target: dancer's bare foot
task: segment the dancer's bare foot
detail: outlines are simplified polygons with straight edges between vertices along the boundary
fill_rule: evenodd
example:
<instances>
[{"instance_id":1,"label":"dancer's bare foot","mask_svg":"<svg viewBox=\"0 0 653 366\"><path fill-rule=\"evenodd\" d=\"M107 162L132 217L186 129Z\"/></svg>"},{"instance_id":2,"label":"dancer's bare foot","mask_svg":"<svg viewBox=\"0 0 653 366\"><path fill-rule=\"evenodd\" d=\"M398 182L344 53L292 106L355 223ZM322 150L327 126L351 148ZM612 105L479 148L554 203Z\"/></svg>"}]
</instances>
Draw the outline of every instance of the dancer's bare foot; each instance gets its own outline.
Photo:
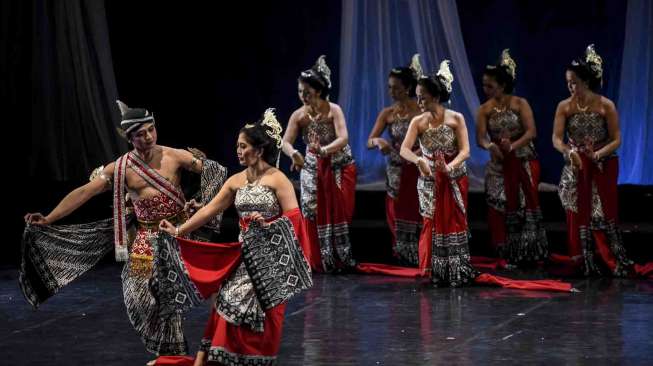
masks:
<instances>
[{"instance_id":1,"label":"dancer's bare foot","mask_svg":"<svg viewBox=\"0 0 653 366\"><path fill-rule=\"evenodd\" d=\"M204 366L207 355L208 354L204 351L198 351L194 362L193 366Z\"/></svg>"},{"instance_id":2,"label":"dancer's bare foot","mask_svg":"<svg viewBox=\"0 0 653 366\"><path fill-rule=\"evenodd\" d=\"M154 360L152 360L146 363L146 366L155 366L156 364L156 359Z\"/></svg>"}]
</instances>

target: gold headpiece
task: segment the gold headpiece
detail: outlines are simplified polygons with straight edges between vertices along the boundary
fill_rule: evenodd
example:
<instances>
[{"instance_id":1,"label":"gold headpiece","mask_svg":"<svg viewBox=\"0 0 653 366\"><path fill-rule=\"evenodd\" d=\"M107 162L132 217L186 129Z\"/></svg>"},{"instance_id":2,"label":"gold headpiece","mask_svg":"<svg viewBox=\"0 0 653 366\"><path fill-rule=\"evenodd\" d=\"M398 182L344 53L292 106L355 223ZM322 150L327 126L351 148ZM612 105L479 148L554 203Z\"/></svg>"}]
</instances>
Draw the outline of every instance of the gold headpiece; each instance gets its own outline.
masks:
<instances>
[{"instance_id":1,"label":"gold headpiece","mask_svg":"<svg viewBox=\"0 0 653 366\"><path fill-rule=\"evenodd\" d=\"M412 57L411 62L409 68L411 69L415 77L415 79L419 79L423 77L424 75L422 67L419 60L420 55L417 53Z\"/></svg>"},{"instance_id":2,"label":"gold headpiece","mask_svg":"<svg viewBox=\"0 0 653 366\"><path fill-rule=\"evenodd\" d=\"M602 59L596 52L594 48L594 44L592 44L587 47L585 54L585 61L594 72L598 78L602 78Z\"/></svg>"},{"instance_id":3,"label":"gold headpiece","mask_svg":"<svg viewBox=\"0 0 653 366\"><path fill-rule=\"evenodd\" d=\"M283 130L274 113L275 108L269 108L264 112L263 119L261 125L269 127L270 128L265 130L268 136L275 140L277 148L281 148L282 144L282 138L281 134L282 130Z\"/></svg>"},{"instance_id":4,"label":"gold headpiece","mask_svg":"<svg viewBox=\"0 0 653 366\"><path fill-rule=\"evenodd\" d=\"M326 63L325 59L325 55L321 55L317 60L315 66L314 64L314 69L320 74L324 77L327 83L327 87L330 89L332 84L331 83L331 71L327 64Z\"/></svg>"},{"instance_id":5,"label":"gold headpiece","mask_svg":"<svg viewBox=\"0 0 653 366\"><path fill-rule=\"evenodd\" d=\"M440 63L440 67L436 75L441 80L445 87L448 93L451 93L452 89L452 83L454 79L453 75L450 70L449 65L450 61L445 59Z\"/></svg>"},{"instance_id":6,"label":"gold headpiece","mask_svg":"<svg viewBox=\"0 0 653 366\"><path fill-rule=\"evenodd\" d=\"M516 77L516 67L517 67L516 63L511 57L509 53L509 49L505 49L502 51L501 58L499 64L500 65L502 66L506 66L508 70L508 74L512 77L513 81Z\"/></svg>"}]
</instances>

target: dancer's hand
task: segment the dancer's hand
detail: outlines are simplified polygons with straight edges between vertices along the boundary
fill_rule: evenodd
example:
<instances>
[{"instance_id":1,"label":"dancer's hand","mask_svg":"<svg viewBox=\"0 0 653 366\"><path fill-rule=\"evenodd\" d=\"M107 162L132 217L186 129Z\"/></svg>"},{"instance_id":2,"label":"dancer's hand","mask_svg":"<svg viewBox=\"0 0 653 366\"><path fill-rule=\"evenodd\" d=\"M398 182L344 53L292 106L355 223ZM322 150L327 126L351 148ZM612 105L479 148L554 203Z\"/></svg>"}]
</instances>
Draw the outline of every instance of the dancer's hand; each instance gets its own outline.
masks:
<instances>
[{"instance_id":1,"label":"dancer's hand","mask_svg":"<svg viewBox=\"0 0 653 366\"><path fill-rule=\"evenodd\" d=\"M24 216L25 223L29 224L42 225L46 225L50 224L49 220L44 216L40 213L29 213Z\"/></svg>"},{"instance_id":2,"label":"dancer's hand","mask_svg":"<svg viewBox=\"0 0 653 366\"><path fill-rule=\"evenodd\" d=\"M168 220L164 219L160 222L159 226L159 230L166 232L172 236L176 236L177 230L177 228L171 223Z\"/></svg>"},{"instance_id":3,"label":"dancer's hand","mask_svg":"<svg viewBox=\"0 0 653 366\"><path fill-rule=\"evenodd\" d=\"M202 159L206 159L207 157L207 155L202 151L196 148L191 147L187 147L187 149L194 157Z\"/></svg>"},{"instance_id":4,"label":"dancer's hand","mask_svg":"<svg viewBox=\"0 0 653 366\"><path fill-rule=\"evenodd\" d=\"M448 174L454 170L454 167L452 163L448 163L450 164L444 164L443 167L443 172L447 173Z\"/></svg>"},{"instance_id":5,"label":"dancer's hand","mask_svg":"<svg viewBox=\"0 0 653 366\"><path fill-rule=\"evenodd\" d=\"M453 165L449 164L447 164L445 160L441 159L437 159L435 162L435 167L437 171L443 172L448 174L449 173L453 170Z\"/></svg>"},{"instance_id":6,"label":"dancer's hand","mask_svg":"<svg viewBox=\"0 0 653 366\"><path fill-rule=\"evenodd\" d=\"M500 141L501 150L504 152L508 153L512 151L512 146L511 142L509 138L502 138Z\"/></svg>"},{"instance_id":7,"label":"dancer's hand","mask_svg":"<svg viewBox=\"0 0 653 366\"><path fill-rule=\"evenodd\" d=\"M569 153L569 160L570 160L573 167L582 170L583 168L582 164L582 160L580 156L576 150L571 150Z\"/></svg>"},{"instance_id":8,"label":"dancer's hand","mask_svg":"<svg viewBox=\"0 0 653 366\"><path fill-rule=\"evenodd\" d=\"M255 213L250 214L250 218L253 222L254 221L258 222L261 227L265 227L269 226L269 223L266 222L264 217L258 212L253 212Z\"/></svg>"},{"instance_id":9,"label":"dancer's hand","mask_svg":"<svg viewBox=\"0 0 653 366\"><path fill-rule=\"evenodd\" d=\"M296 150L295 151L291 158L292 158L291 171L299 171L303 168L304 164L304 158L300 152Z\"/></svg>"},{"instance_id":10,"label":"dancer's hand","mask_svg":"<svg viewBox=\"0 0 653 366\"><path fill-rule=\"evenodd\" d=\"M600 153L600 149L599 151L594 151L592 154L591 158L596 162L598 162L603 156L604 155Z\"/></svg>"},{"instance_id":11,"label":"dancer's hand","mask_svg":"<svg viewBox=\"0 0 653 366\"><path fill-rule=\"evenodd\" d=\"M321 150L321 146L320 141L318 136L316 132L312 132L308 134L309 144L309 149L313 151L317 154L319 155Z\"/></svg>"},{"instance_id":12,"label":"dancer's hand","mask_svg":"<svg viewBox=\"0 0 653 366\"><path fill-rule=\"evenodd\" d=\"M199 203L194 199L189 200L191 201L186 202L184 206L184 210L187 214L190 217L194 215L197 211L203 207L203 204Z\"/></svg>"},{"instance_id":13,"label":"dancer's hand","mask_svg":"<svg viewBox=\"0 0 653 366\"><path fill-rule=\"evenodd\" d=\"M377 137L372 140L372 144L378 148L380 150L382 154L387 155L392 150L391 146L388 141L383 138Z\"/></svg>"},{"instance_id":14,"label":"dancer's hand","mask_svg":"<svg viewBox=\"0 0 653 366\"><path fill-rule=\"evenodd\" d=\"M488 150L490 153L492 160L496 162L499 162L503 160L504 156L500 148L494 143L492 143L488 146Z\"/></svg>"},{"instance_id":15,"label":"dancer's hand","mask_svg":"<svg viewBox=\"0 0 653 366\"><path fill-rule=\"evenodd\" d=\"M428 177L432 177L432 172L427 162L424 158L420 157L417 161L416 163L422 177L423 176Z\"/></svg>"},{"instance_id":16,"label":"dancer's hand","mask_svg":"<svg viewBox=\"0 0 653 366\"><path fill-rule=\"evenodd\" d=\"M594 148L594 144L592 139L588 136L583 140L582 152L583 151L584 153L589 159L596 160L595 158L596 152Z\"/></svg>"}]
</instances>

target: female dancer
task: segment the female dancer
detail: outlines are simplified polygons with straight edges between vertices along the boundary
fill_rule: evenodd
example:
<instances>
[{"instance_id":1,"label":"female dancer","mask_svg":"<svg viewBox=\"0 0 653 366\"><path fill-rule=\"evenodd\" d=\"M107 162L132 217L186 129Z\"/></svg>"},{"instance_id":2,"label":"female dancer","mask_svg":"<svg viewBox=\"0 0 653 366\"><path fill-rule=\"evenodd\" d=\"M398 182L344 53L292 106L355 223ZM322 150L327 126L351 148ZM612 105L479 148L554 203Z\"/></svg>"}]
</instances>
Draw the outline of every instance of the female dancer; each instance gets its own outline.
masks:
<instances>
[{"instance_id":1,"label":"female dancer","mask_svg":"<svg viewBox=\"0 0 653 366\"><path fill-rule=\"evenodd\" d=\"M379 114L367 141L368 148L377 148L385 155L389 155L386 170L386 217L393 236L394 254L401 262L414 266L418 266L418 241L421 228L418 201L416 188L417 178L419 174L416 167L405 160L399 155L400 148L406 134L410 121L420 113L417 103L413 98L415 94L416 81L415 70L411 67L396 67L391 70L388 77L388 91L394 102L391 106L384 108ZM380 137L386 128L389 130L390 142ZM419 54L415 54L411 65L418 63ZM419 150L419 146L414 146L413 151Z\"/></svg>"},{"instance_id":2,"label":"female dancer","mask_svg":"<svg viewBox=\"0 0 653 366\"><path fill-rule=\"evenodd\" d=\"M563 169L559 189L559 196L567 214L568 244L569 255L574 264L583 269L585 274L601 273L602 266L615 276L624 276L628 274L633 263L626 256L618 226L617 186L618 168L618 158L615 152L621 143L618 114L613 102L598 93L602 83L602 60L591 44L586 50L584 57L572 61L566 71L566 81L571 96L560 102L557 108L554 121L553 140L554 147L564 156L566 163ZM563 137L567 134L566 143Z\"/></svg>"},{"instance_id":3,"label":"female dancer","mask_svg":"<svg viewBox=\"0 0 653 366\"><path fill-rule=\"evenodd\" d=\"M356 177L356 169L348 142L348 134L344 116L340 107L336 104L329 102L328 97L331 88L330 71L325 61L325 56L321 56L312 68L301 73L298 80L298 93L303 105L291 115L283 140L283 152L293 160L291 170L300 170L302 211L306 220L306 224L310 239L304 250L312 268L319 271L328 272L345 269L354 266L349 235L349 227L353 213ZM299 133L301 133L307 146L305 156L292 147Z\"/></svg>"},{"instance_id":4,"label":"female dancer","mask_svg":"<svg viewBox=\"0 0 653 366\"><path fill-rule=\"evenodd\" d=\"M161 306L175 308L184 307L186 302L209 297L219 289L194 365L201 365L206 361L229 365L270 365L275 363L280 344L286 302L291 296L312 285L310 269L301 251L298 239L304 240L302 220L292 184L282 172L275 168L281 144L281 127L272 111L267 110L261 122L245 125L238 136L237 151L239 161L246 169L230 177L216 197L182 225L176 226L165 220L160 224L160 229L175 236L176 240L168 236L161 241L157 255L156 280L152 287L162 297ZM204 243L181 239L218 213L222 212L233 203L240 217L241 234L239 239L242 244L222 244ZM187 358L164 357L158 359L157 364L191 364L192 360Z\"/></svg>"},{"instance_id":5,"label":"female dancer","mask_svg":"<svg viewBox=\"0 0 653 366\"><path fill-rule=\"evenodd\" d=\"M468 181L465 164L465 160L469 157L469 145L466 126L462 114L445 108L442 104L448 101L452 88L453 76L449 70L449 60L443 60L436 75L419 77L416 91L418 104L423 112L412 120L401 148L401 157L417 165L421 175L418 180L417 189L419 194L420 212L423 217L423 227L419 245L419 267L425 273L430 272L432 282L437 285L461 286L473 281L479 273L471 266L468 245L468 231L466 214ZM422 156L415 155L412 148L417 140L420 144Z\"/></svg>"},{"instance_id":6,"label":"female dancer","mask_svg":"<svg viewBox=\"0 0 653 366\"><path fill-rule=\"evenodd\" d=\"M477 114L476 135L477 144L491 153L491 160L487 165L485 178L486 198L488 206L488 224L494 249L510 263L517 264L545 259L548 255L546 234L541 224L542 216L539 205L538 190L540 167L533 142L536 135L536 130L532 111L526 99L512 95L515 81L516 64L506 49L502 53L499 64L486 67L483 76L483 89L488 99L479 109Z\"/></svg>"}]
</instances>

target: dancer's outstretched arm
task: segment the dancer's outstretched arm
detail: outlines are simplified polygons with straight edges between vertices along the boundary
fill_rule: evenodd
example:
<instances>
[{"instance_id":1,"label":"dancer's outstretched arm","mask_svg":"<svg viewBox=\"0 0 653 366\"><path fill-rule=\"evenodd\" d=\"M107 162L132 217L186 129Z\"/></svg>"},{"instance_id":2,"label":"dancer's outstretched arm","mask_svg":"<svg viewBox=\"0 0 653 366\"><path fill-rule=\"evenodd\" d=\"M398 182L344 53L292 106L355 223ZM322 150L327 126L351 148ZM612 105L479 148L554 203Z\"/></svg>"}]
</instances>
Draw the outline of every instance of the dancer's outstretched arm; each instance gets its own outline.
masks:
<instances>
[{"instance_id":1,"label":"dancer's outstretched arm","mask_svg":"<svg viewBox=\"0 0 653 366\"><path fill-rule=\"evenodd\" d=\"M24 216L25 222L29 224L45 225L52 224L61 219L69 215L91 198L109 189L111 185L115 163L112 162L104 168L100 174L91 181L75 189L65 196L51 212L46 217L40 213L29 213Z\"/></svg>"}]
</instances>

